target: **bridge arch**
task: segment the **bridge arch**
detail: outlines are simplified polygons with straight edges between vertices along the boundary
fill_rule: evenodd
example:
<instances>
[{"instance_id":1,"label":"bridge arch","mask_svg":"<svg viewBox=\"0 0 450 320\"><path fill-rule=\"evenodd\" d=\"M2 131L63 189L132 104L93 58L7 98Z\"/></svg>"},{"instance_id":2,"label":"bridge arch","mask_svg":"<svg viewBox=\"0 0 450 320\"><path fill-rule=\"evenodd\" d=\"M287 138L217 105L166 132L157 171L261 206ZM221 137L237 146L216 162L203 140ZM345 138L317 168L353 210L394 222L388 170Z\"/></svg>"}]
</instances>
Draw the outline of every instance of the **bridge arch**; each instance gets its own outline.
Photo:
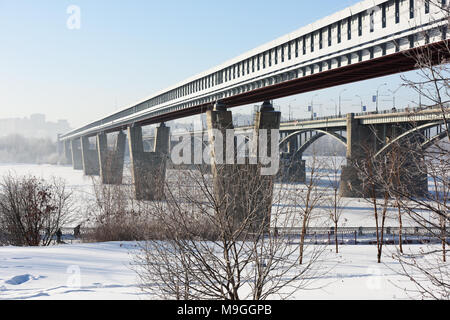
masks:
<instances>
[{"instance_id":1,"label":"bridge arch","mask_svg":"<svg viewBox=\"0 0 450 320\"><path fill-rule=\"evenodd\" d=\"M306 132L319 132L313 137L312 137L301 146L299 150L297 150L297 153L301 150L305 151L309 146L320 138L326 135L330 136L338 141L346 147L347 147L347 139L341 135L337 134L337 133L324 130L316 129L303 129L305 130L300 130L288 135L283 139L281 140L279 144L280 148L292 138Z\"/></svg>"},{"instance_id":2,"label":"bridge arch","mask_svg":"<svg viewBox=\"0 0 450 320\"><path fill-rule=\"evenodd\" d=\"M400 135L391 141L378 151L374 156L374 158L376 158L382 155L389 150L392 146L401 141L408 138L412 135L420 132L426 129L438 126L444 124L442 120L437 122L433 122L422 125L414 128ZM442 132L441 134L436 136L422 144L421 146L423 150L427 148L438 141L442 140L446 135L442 137L441 138Z\"/></svg>"},{"instance_id":3,"label":"bridge arch","mask_svg":"<svg viewBox=\"0 0 450 320\"><path fill-rule=\"evenodd\" d=\"M421 146L422 150L425 150L442 140L443 140L448 137L448 131L446 130L424 142Z\"/></svg>"}]
</instances>

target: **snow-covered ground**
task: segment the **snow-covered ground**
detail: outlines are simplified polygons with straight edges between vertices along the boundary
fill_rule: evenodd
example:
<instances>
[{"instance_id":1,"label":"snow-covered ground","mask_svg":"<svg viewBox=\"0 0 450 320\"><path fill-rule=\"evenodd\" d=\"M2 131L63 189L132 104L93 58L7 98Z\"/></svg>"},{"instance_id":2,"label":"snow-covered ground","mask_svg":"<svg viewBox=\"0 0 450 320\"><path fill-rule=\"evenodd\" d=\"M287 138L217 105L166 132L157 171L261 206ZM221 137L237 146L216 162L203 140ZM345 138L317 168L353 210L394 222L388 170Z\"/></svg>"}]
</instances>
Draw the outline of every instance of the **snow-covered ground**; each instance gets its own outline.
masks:
<instances>
[{"instance_id":1,"label":"snow-covered ground","mask_svg":"<svg viewBox=\"0 0 450 320\"><path fill-rule=\"evenodd\" d=\"M143 293L139 288L137 277L131 267L132 253L137 248L135 243L113 243L71 244L40 248L0 247L0 299L150 299L155 298ZM407 299L408 297L403 288L414 288L413 284L406 278L397 274L394 270L399 270L399 265L391 259L389 251L394 251L396 246L386 246L383 264L376 264L376 245L349 245L341 247L341 254L335 255L332 251L332 246L327 249L329 258L323 267L332 269L326 276L319 279L313 285L322 289L299 291L291 298L300 299ZM0 165L0 177L10 172L19 175L32 174L41 178L59 177L65 179L74 192L80 203L80 210L72 227L84 219L82 205L87 198L92 198L92 182L90 178L84 177L82 171L76 171L67 166L33 165L14 165ZM347 227L371 227L375 225L372 210L369 203L361 199L345 199L345 207L340 224ZM394 209L387 221L388 226L398 226ZM417 245L407 247L416 252L421 246Z\"/></svg>"},{"instance_id":2,"label":"snow-covered ground","mask_svg":"<svg viewBox=\"0 0 450 320\"><path fill-rule=\"evenodd\" d=\"M137 250L136 243L128 242L111 242L105 243L64 245L42 248L0 247L0 299L134 299L154 299L140 290L136 275L132 268L133 254ZM376 246L360 246L350 245L341 247L341 253L337 255L332 250L332 245L328 250L327 259L323 266L332 270L312 284L313 287L324 287L316 290L299 291L291 298L296 299L409 299L407 295L402 288L414 289L413 283L394 272L399 269L399 265L389 257L389 253L396 249L392 246L387 246L383 264L376 264ZM419 246L410 246L405 249L419 250Z\"/></svg>"},{"instance_id":3,"label":"snow-covered ground","mask_svg":"<svg viewBox=\"0 0 450 320\"><path fill-rule=\"evenodd\" d=\"M133 248L133 244L107 243L66 245L43 248L32 248L0 247L0 299L141 299L141 293L136 284L136 276L130 268L130 258L129 253Z\"/></svg>"}]
</instances>

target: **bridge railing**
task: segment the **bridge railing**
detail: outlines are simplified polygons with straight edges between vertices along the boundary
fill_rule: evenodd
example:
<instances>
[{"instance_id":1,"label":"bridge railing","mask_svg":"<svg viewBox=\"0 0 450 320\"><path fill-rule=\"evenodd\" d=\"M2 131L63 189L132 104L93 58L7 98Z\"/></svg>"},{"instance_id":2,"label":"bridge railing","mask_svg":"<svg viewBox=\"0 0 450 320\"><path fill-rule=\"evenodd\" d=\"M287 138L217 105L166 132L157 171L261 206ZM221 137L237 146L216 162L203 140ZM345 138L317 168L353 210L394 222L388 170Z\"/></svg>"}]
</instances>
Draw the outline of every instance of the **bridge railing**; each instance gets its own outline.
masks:
<instances>
[{"instance_id":1,"label":"bridge railing","mask_svg":"<svg viewBox=\"0 0 450 320\"><path fill-rule=\"evenodd\" d=\"M369 111L365 112L355 113L355 116L360 116L381 115L385 114L408 113L414 113L427 110L439 110L441 106L424 106L420 107L408 107L399 109L395 108L383 110L375 111ZM330 116L314 117L314 119L308 118L301 118L293 120L286 121L282 121L282 124L287 124L300 122L317 121L323 121L337 119L342 119L346 116L332 115L328 115ZM444 104L444 108L450 108L450 104L448 103Z\"/></svg>"}]
</instances>

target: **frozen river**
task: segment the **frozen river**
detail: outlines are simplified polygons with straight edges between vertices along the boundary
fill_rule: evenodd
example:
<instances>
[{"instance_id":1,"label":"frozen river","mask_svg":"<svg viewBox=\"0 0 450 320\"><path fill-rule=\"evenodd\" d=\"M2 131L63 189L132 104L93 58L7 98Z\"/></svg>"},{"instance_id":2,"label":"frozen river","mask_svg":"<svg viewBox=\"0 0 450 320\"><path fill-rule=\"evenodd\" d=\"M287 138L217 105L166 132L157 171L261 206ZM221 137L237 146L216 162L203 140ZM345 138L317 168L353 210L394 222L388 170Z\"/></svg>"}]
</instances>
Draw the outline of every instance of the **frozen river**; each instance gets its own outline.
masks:
<instances>
[{"instance_id":1,"label":"frozen river","mask_svg":"<svg viewBox=\"0 0 450 320\"><path fill-rule=\"evenodd\" d=\"M9 173L15 175L32 175L40 178L49 179L53 177L63 178L74 193L77 205L73 220L68 227L73 227L87 220L86 204L90 202L94 199L92 178L84 176L83 171L76 171L70 166L39 165L19 164L0 164L0 178ZM345 227L374 227L375 223L373 215L373 209L369 203L363 199L344 199L343 202L344 207L342 216L339 225ZM322 211L322 217L317 221L317 226L331 226L332 224L328 217L330 209L330 205L325 201L317 207ZM393 208L388 211L386 226L397 227L397 210ZM287 188L294 192L298 192L302 185L298 184L283 186L283 188ZM287 206L293 206L288 201L275 204L273 210L279 210L280 207ZM326 189L327 183L327 178L320 181L320 187ZM413 225L404 220L405 226L411 226ZM275 188L275 192L281 187L278 183ZM330 193L331 189L326 192Z\"/></svg>"}]
</instances>

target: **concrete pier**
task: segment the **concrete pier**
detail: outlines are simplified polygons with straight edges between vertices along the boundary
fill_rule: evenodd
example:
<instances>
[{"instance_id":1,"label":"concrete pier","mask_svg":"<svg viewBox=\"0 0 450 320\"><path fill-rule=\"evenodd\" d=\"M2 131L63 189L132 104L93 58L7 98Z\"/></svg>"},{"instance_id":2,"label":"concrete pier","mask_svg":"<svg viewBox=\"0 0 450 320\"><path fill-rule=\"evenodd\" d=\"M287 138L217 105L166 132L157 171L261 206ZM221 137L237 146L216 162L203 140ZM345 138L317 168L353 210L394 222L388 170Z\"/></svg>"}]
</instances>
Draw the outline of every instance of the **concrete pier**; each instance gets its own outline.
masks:
<instances>
[{"instance_id":1,"label":"concrete pier","mask_svg":"<svg viewBox=\"0 0 450 320\"><path fill-rule=\"evenodd\" d=\"M164 192L166 171L167 161L169 157L170 133L170 128L162 124L157 130L155 138L154 152L145 152L142 137L142 126L128 127L128 134L132 176L135 189L135 198L138 200L164 200Z\"/></svg>"},{"instance_id":2,"label":"concrete pier","mask_svg":"<svg viewBox=\"0 0 450 320\"><path fill-rule=\"evenodd\" d=\"M72 165L72 157L71 142L68 140L67 140L63 142L63 164L68 165Z\"/></svg>"},{"instance_id":3,"label":"concrete pier","mask_svg":"<svg viewBox=\"0 0 450 320\"><path fill-rule=\"evenodd\" d=\"M98 157L100 165L100 176L103 184L119 185L122 184L123 176L124 160L126 144L126 136L121 130L117 137L117 139L113 150L108 149L107 137L107 133L101 133L97 135L97 143Z\"/></svg>"},{"instance_id":4,"label":"concrete pier","mask_svg":"<svg viewBox=\"0 0 450 320\"><path fill-rule=\"evenodd\" d=\"M89 138L87 137L83 137L82 136L81 141L82 161L84 174L87 176L98 176L100 173L100 168L98 154L98 150L94 149L91 149L90 144Z\"/></svg>"},{"instance_id":5,"label":"concrete pier","mask_svg":"<svg viewBox=\"0 0 450 320\"><path fill-rule=\"evenodd\" d=\"M281 119L281 113L274 110L273 105L267 101L262 104L260 111L256 113L255 120L255 125L253 139L253 143L257 143L258 155L260 159L257 168L257 175L255 175L261 179L255 181L255 187L259 188L254 190L259 190L256 194L256 201L255 206L258 213L256 224L258 226L262 224L267 232L270 225L271 212L273 197L273 187L275 178L279 171L279 166L280 161L279 154L279 137L276 137L277 144L275 149L273 149L274 145L272 145L272 130L279 130ZM263 168L268 167L265 163L261 165L262 157L266 156L272 160L270 161L277 161L276 166L278 170L266 175L262 173ZM261 143L260 136L263 130L267 133L267 138L266 143L267 155L261 154ZM273 166L276 164L272 163L269 165Z\"/></svg>"},{"instance_id":6,"label":"concrete pier","mask_svg":"<svg viewBox=\"0 0 450 320\"><path fill-rule=\"evenodd\" d=\"M357 166L361 168L370 161L373 173L367 172L363 174L371 174L383 180L381 184L391 184L391 188L399 190L405 188L404 192L417 196L423 196L428 190L427 172L421 148L424 139L421 133L411 134L405 139L389 146L389 143L404 133L408 132L411 128L399 125L388 126L385 124L370 126L360 124L353 114L347 114L347 165L342 167L340 189L341 197L357 197L372 196L369 183L363 184ZM376 197L382 197L385 189L384 185L375 185ZM384 154L377 155L378 151L388 144L389 148ZM399 180L392 176L394 171L398 171Z\"/></svg>"},{"instance_id":7,"label":"concrete pier","mask_svg":"<svg viewBox=\"0 0 450 320\"><path fill-rule=\"evenodd\" d=\"M80 139L73 139L75 140L71 140L71 147L72 159L73 169L76 170L83 170L83 165L81 148Z\"/></svg>"},{"instance_id":8,"label":"concrete pier","mask_svg":"<svg viewBox=\"0 0 450 320\"><path fill-rule=\"evenodd\" d=\"M302 153L296 153L292 154L290 153L285 153L281 155L280 164L280 171L277 177L277 181L284 183L306 183L306 161L302 159Z\"/></svg>"},{"instance_id":9,"label":"concrete pier","mask_svg":"<svg viewBox=\"0 0 450 320\"><path fill-rule=\"evenodd\" d=\"M362 182L358 175L358 171L356 166L360 165L363 161L367 160L369 150L375 150L372 133L369 127L360 125L359 120L355 118L355 114L352 113L347 115L347 165L342 167L340 186L340 195L344 197L359 198L365 195L367 191L363 189Z\"/></svg>"},{"instance_id":10,"label":"concrete pier","mask_svg":"<svg viewBox=\"0 0 450 320\"><path fill-rule=\"evenodd\" d=\"M225 106L218 103L213 110L207 111L208 134L210 139L211 159L211 168L214 184L214 190L219 212L234 228L240 227L243 221L250 219L248 227L257 229L262 228L267 229L270 224L270 219L273 189L273 182L274 176L261 176L261 165L259 159L247 159L245 164L237 164L236 143L234 136L234 129L231 112L226 110ZM258 140L262 129L268 129L267 150L267 156L271 156L273 151L278 154L278 150L271 150L271 143L270 129L279 129L280 119L280 113L275 111L270 103L264 103L260 112L256 113L256 118L253 141L259 155L260 147Z\"/></svg>"},{"instance_id":11,"label":"concrete pier","mask_svg":"<svg viewBox=\"0 0 450 320\"><path fill-rule=\"evenodd\" d=\"M298 152L298 148L299 150L298 135L291 137L287 143L288 148L288 152L282 153L280 161L280 171L277 177L277 181L285 183L304 183L306 180L306 162L302 158L302 154Z\"/></svg>"},{"instance_id":12,"label":"concrete pier","mask_svg":"<svg viewBox=\"0 0 450 320\"><path fill-rule=\"evenodd\" d=\"M389 159L393 156L397 157L397 162L401 162L401 168L399 168L399 173L400 181L398 186L398 181L394 181L395 188L405 188L404 192L417 197L423 197L428 191L428 173L423 151L420 146L425 142L425 138L421 132L417 132L416 134L411 134L407 140L393 146Z\"/></svg>"}]
</instances>

